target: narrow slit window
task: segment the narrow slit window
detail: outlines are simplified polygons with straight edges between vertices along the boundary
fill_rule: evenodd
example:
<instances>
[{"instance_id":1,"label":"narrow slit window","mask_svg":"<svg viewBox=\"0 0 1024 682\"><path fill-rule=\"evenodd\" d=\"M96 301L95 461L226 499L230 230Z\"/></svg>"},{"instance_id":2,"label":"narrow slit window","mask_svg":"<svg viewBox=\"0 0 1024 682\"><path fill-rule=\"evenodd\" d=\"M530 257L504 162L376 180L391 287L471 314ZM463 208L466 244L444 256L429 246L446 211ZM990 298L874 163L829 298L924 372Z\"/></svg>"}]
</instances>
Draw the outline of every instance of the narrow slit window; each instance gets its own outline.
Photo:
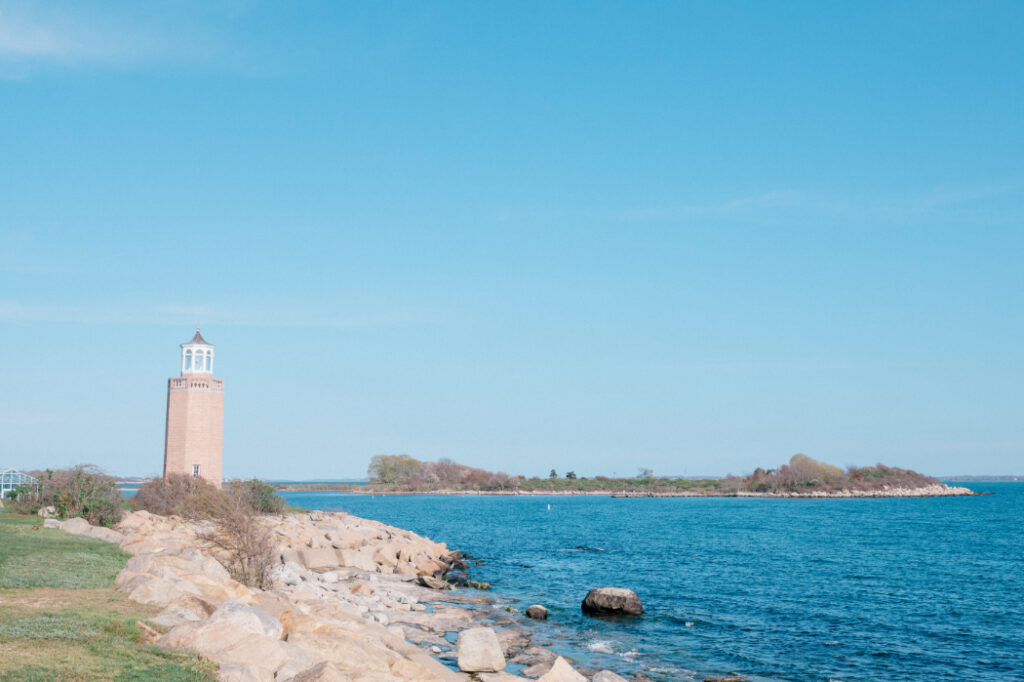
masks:
<instances>
[{"instance_id":1,"label":"narrow slit window","mask_svg":"<svg viewBox=\"0 0 1024 682\"><path fill-rule=\"evenodd\" d=\"M200 465L198 464L194 464L192 468L193 479L194 478L199 478L200 476Z\"/></svg>"}]
</instances>

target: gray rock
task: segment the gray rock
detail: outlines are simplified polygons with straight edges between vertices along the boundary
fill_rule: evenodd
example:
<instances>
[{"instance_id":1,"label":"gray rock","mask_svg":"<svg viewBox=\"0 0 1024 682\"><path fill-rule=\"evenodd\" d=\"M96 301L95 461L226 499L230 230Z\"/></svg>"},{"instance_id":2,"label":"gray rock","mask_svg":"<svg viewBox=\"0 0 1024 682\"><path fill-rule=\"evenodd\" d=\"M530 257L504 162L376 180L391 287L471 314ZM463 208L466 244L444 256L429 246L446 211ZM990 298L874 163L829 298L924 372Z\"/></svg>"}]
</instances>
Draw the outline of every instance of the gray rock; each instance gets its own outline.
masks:
<instances>
[{"instance_id":1,"label":"gray rock","mask_svg":"<svg viewBox=\"0 0 1024 682\"><path fill-rule=\"evenodd\" d=\"M530 645L530 631L524 628L516 626L511 626L496 631L496 634L502 647L505 656L511 656L516 652L524 649Z\"/></svg>"},{"instance_id":2,"label":"gray rock","mask_svg":"<svg viewBox=\"0 0 1024 682\"><path fill-rule=\"evenodd\" d=\"M95 526L97 527L91 527L88 533L89 536L109 542L120 544L124 539L124 535L109 528Z\"/></svg>"},{"instance_id":3,"label":"gray rock","mask_svg":"<svg viewBox=\"0 0 1024 682\"><path fill-rule=\"evenodd\" d=\"M582 604L583 613L602 615L642 615L644 611L641 601L634 591L622 588L604 587L590 590Z\"/></svg>"},{"instance_id":4,"label":"gray rock","mask_svg":"<svg viewBox=\"0 0 1024 682\"><path fill-rule=\"evenodd\" d=\"M77 517L66 520L62 525L62 529L66 532L78 535L88 535L92 527L85 519Z\"/></svg>"},{"instance_id":5,"label":"gray rock","mask_svg":"<svg viewBox=\"0 0 1024 682\"><path fill-rule=\"evenodd\" d=\"M528 607L525 613L530 618L540 620L545 620L548 616L548 609L541 605L535 604Z\"/></svg>"},{"instance_id":6,"label":"gray rock","mask_svg":"<svg viewBox=\"0 0 1024 682\"><path fill-rule=\"evenodd\" d=\"M432 589L445 590L451 589L451 585L445 581L428 575L423 575L418 578L419 584Z\"/></svg>"},{"instance_id":7,"label":"gray rock","mask_svg":"<svg viewBox=\"0 0 1024 682\"><path fill-rule=\"evenodd\" d=\"M459 669L465 672L498 672L504 669L506 664L501 645L493 629L485 627L478 627L464 630L459 632L457 642L457 662Z\"/></svg>"}]
</instances>

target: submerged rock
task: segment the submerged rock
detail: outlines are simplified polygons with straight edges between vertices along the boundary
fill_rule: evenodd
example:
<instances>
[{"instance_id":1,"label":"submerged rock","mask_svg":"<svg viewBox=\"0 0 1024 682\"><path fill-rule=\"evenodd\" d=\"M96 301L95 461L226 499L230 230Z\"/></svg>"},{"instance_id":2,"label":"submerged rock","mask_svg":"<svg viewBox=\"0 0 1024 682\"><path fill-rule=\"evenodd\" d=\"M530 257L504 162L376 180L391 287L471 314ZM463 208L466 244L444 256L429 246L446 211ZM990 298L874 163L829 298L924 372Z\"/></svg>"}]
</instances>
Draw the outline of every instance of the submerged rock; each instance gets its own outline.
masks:
<instances>
[{"instance_id":1,"label":"submerged rock","mask_svg":"<svg viewBox=\"0 0 1024 682\"><path fill-rule=\"evenodd\" d=\"M637 594L631 590L623 588L605 587L590 590L582 604L583 613L602 615L642 615L644 611L642 604Z\"/></svg>"},{"instance_id":2,"label":"submerged rock","mask_svg":"<svg viewBox=\"0 0 1024 682\"><path fill-rule=\"evenodd\" d=\"M541 605L536 604L529 606L526 610L526 616L533 619L544 620L548 618L548 609Z\"/></svg>"}]
</instances>

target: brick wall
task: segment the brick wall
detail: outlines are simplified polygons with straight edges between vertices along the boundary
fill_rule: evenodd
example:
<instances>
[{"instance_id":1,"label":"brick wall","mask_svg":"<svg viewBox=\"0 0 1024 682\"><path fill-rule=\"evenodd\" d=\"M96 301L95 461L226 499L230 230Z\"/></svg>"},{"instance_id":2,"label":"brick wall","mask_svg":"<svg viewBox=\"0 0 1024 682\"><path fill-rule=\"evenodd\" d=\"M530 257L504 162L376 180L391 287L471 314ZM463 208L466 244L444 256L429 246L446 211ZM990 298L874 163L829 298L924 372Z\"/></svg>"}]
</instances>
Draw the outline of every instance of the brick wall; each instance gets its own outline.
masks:
<instances>
[{"instance_id":1,"label":"brick wall","mask_svg":"<svg viewBox=\"0 0 1024 682\"><path fill-rule=\"evenodd\" d=\"M193 465L200 465L200 475L220 488L223 476L222 465L223 437L223 380L213 378L208 375L185 374L169 379L166 422L164 475L175 473L193 476Z\"/></svg>"}]
</instances>

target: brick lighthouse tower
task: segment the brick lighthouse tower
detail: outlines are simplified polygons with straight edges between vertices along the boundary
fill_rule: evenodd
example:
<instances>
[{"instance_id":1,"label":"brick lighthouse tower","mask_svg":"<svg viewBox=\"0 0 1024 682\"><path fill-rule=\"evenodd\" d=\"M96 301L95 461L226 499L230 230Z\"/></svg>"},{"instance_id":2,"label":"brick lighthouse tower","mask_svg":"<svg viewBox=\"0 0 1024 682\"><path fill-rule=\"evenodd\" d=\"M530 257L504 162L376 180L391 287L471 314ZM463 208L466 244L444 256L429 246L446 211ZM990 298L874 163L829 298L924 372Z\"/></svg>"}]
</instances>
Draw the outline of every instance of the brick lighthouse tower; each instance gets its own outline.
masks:
<instances>
[{"instance_id":1,"label":"brick lighthouse tower","mask_svg":"<svg viewBox=\"0 0 1024 682\"><path fill-rule=\"evenodd\" d=\"M223 404L223 379L212 378L213 358L213 346L204 340L197 327L194 338L181 345L181 376L169 378L167 405L164 470L164 475L177 474L206 479L219 488L222 484Z\"/></svg>"}]
</instances>

